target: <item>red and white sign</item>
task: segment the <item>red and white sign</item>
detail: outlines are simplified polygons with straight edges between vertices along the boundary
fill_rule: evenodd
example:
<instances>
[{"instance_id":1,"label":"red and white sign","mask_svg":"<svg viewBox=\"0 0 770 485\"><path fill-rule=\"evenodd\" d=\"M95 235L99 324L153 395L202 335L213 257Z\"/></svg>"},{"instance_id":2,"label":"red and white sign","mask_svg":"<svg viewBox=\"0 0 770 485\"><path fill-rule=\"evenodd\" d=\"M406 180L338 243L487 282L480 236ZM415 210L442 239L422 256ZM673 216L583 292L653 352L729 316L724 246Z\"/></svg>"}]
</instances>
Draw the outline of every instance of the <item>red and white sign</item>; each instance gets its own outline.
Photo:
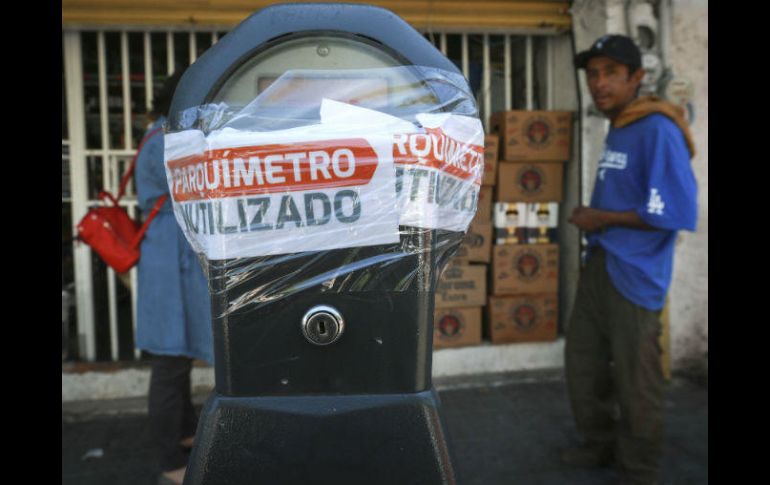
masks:
<instances>
[{"instance_id":1,"label":"red and white sign","mask_svg":"<svg viewBox=\"0 0 770 485\"><path fill-rule=\"evenodd\" d=\"M445 114L416 116L422 127L383 113L325 99L321 108L321 123L300 128L269 132L250 132L225 128L206 135L199 131L191 130L166 135L166 170L177 219L196 250L204 252L209 259L223 259L394 243L398 241L398 224L465 231L475 212L483 170L483 131L478 119Z\"/></svg>"},{"instance_id":2,"label":"red and white sign","mask_svg":"<svg viewBox=\"0 0 770 485\"><path fill-rule=\"evenodd\" d=\"M477 209L480 188L483 176L484 161L483 152L483 128L479 119L449 114L423 114L416 117L425 129L423 133L400 134L394 137L394 157L396 165L398 194L401 224L431 229L444 229L456 231L466 231Z\"/></svg>"}]
</instances>

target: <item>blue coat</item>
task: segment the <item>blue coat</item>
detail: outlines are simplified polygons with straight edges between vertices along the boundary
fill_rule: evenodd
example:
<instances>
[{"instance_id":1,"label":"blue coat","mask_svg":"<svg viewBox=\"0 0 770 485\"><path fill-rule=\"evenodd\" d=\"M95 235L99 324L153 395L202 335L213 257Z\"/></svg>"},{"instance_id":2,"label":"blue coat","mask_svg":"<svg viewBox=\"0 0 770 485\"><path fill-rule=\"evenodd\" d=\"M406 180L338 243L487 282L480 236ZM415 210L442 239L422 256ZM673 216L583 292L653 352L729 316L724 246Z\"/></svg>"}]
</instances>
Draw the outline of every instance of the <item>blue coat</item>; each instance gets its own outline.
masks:
<instances>
[{"instance_id":1,"label":"blue coat","mask_svg":"<svg viewBox=\"0 0 770 485\"><path fill-rule=\"evenodd\" d=\"M137 322L136 341L137 348L156 354L167 355L183 355L213 363L212 327L208 284L199 261L176 221L170 196L149 226L141 245L141 254L138 266ZM164 166L164 153L163 134L162 130L146 140L137 160L135 174L138 205L145 217L150 211L159 196L170 193ZM165 119L160 117L147 132L162 126Z\"/></svg>"}]
</instances>

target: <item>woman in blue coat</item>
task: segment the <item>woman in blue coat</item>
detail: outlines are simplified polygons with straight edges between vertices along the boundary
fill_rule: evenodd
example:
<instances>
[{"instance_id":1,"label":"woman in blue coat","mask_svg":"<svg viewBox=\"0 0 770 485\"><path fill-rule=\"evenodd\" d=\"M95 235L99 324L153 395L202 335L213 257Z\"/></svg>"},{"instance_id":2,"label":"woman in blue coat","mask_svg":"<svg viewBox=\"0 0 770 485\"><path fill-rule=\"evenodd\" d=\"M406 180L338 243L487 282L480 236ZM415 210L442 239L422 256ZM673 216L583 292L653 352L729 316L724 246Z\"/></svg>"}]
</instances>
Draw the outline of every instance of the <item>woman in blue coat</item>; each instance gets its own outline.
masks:
<instances>
[{"instance_id":1,"label":"woman in blue coat","mask_svg":"<svg viewBox=\"0 0 770 485\"><path fill-rule=\"evenodd\" d=\"M197 417L192 406L190 377L193 358L213 363L212 331L208 285L197 256L177 224L169 197L151 223L141 244L141 255L138 265L137 325L136 346L150 354L151 370L148 404L152 438L159 451L158 458L162 473L158 483L169 484L182 483L192 441L197 425ZM164 163L163 125L176 86L183 71L178 71L168 79L154 101L154 106L150 116L154 121L145 135L145 140L137 160L135 171L138 206L146 217L159 197L169 192Z\"/></svg>"}]
</instances>

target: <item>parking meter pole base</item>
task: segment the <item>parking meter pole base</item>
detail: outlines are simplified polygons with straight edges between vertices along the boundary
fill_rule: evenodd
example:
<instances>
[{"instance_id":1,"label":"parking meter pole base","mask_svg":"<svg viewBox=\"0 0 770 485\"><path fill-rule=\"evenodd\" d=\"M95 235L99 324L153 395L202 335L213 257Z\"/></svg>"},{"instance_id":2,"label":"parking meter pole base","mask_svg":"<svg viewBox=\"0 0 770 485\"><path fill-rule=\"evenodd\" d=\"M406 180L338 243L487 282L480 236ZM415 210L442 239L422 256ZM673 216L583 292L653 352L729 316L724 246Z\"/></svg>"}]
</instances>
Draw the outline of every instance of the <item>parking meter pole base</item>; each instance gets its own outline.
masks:
<instances>
[{"instance_id":1,"label":"parking meter pole base","mask_svg":"<svg viewBox=\"0 0 770 485\"><path fill-rule=\"evenodd\" d=\"M437 393L432 389L417 393L308 396L227 397L214 393L206 403L202 415L207 417L199 426L184 485L248 485L259 483L304 484L312 483L357 484L456 484L439 410L440 404ZM237 473L233 472L233 465L237 463Z\"/></svg>"}]
</instances>

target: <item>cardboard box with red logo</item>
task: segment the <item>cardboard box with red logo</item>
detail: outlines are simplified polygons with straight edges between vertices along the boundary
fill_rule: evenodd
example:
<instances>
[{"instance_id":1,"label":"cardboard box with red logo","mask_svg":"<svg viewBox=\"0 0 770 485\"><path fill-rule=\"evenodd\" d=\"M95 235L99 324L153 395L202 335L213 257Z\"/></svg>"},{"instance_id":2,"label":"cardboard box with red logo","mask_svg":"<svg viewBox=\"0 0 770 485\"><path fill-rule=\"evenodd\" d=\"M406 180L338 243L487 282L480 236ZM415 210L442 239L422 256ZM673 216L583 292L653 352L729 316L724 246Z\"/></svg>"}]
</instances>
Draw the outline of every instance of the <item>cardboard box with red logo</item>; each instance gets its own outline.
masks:
<instances>
[{"instance_id":1,"label":"cardboard box with red logo","mask_svg":"<svg viewBox=\"0 0 770 485\"><path fill-rule=\"evenodd\" d=\"M492 343L547 341L555 340L557 336L558 304L558 294L540 294L509 296L491 296L487 308L487 332Z\"/></svg>"},{"instance_id":2,"label":"cardboard box with red logo","mask_svg":"<svg viewBox=\"0 0 770 485\"><path fill-rule=\"evenodd\" d=\"M493 187L486 186L482 186L479 191L479 196L477 204L477 211L473 219L474 223L475 221L486 222L491 221L492 217L493 193Z\"/></svg>"},{"instance_id":3,"label":"cardboard box with red logo","mask_svg":"<svg viewBox=\"0 0 770 485\"><path fill-rule=\"evenodd\" d=\"M480 344L481 340L481 325L482 307L468 307L464 308L441 308L434 310L433 333L433 344L434 348L442 348L457 347Z\"/></svg>"},{"instance_id":4,"label":"cardboard box with red logo","mask_svg":"<svg viewBox=\"0 0 770 485\"><path fill-rule=\"evenodd\" d=\"M469 265L453 264L446 267L439 278L435 295L435 308L446 308L461 307L482 306L486 304L487 294L486 280L487 270L487 265Z\"/></svg>"},{"instance_id":5,"label":"cardboard box with red logo","mask_svg":"<svg viewBox=\"0 0 770 485\"><path fill-rule=\"evenodd\" d=\"M484 222L474 221L470 225L468 231L465 236L453 259L455 263L465 262L489 263L491 260L491 253L493 230L491 221Z\"/></svg>"},{"instance_id":6,"label":"cardboard box with red logo","mask_svg":"<svg viewBox=\"0 0 770 485\"><path fill-rule=\"evenodd\" d=\"M485 140L484 157L484 172L482 185L489 186L494 186L496 182L497 167L499 147L499 136L495 134L493 135L486 135L484 139Z\"/></svg>"},{"instance_id":7,"label":"cardboard box with red logo","mask_svg":"<svg viewBox=\"0 0 770 485\"><path fill-rule=\"evenodd\" d=\"M515 161L534 160L541 161L566 162L570 157L573 112L564 111L521 111L515 110L494 113L490 119L491 131L500 134L500 161Z\"/></svg>"},{"instance_id":8,"label":"cardboard box with red logo","mask_svg":"<svg viewBox=\"0 0 770 485\"><path fill-rule=\"evenodd\" d=\"M492 271L491 283L493 295L511 295L541 293L558 293L559 248L558 244L515 244L493 246Z\"/></svg>"},{"instance_id":9,"label":"cardboard box with red logo","mask_svg":"<svg viewBox=\"0 0 770 485\"><path fill-rule=\"evenodd\" d=\"M496 202L561 202L563 189L563 164L547 163L522 163L500 162L498 169L498 183L496 189Z\"/></svg>"}]
</instances>

